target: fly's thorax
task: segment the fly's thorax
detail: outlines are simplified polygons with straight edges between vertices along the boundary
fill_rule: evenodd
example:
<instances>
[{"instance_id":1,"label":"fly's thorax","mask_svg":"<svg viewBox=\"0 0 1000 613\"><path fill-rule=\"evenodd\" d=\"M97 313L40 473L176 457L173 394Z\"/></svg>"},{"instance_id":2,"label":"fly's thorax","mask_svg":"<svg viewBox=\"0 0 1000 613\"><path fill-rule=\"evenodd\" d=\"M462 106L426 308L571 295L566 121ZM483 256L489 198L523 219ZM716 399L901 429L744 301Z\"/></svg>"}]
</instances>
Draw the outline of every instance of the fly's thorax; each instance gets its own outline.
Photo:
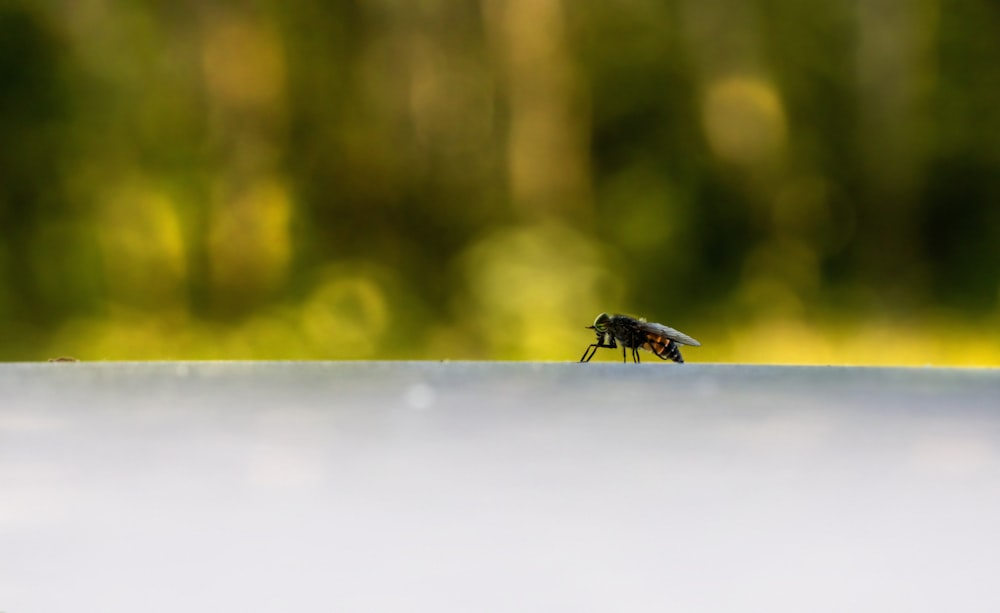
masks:
<instances>
[{"instance_id":1,"label":"fly's thorax","mask_svg":"<svg viewBox=\"0 0 1000 613\"><path fill-rule=\"evenodd\" d=\"M629 347L638 346L641 333L640 329L638 325L639 321L631 317L623 315L614 315L609 318L607 326L608 331L619 341Z\"/></svg>"}]
</instances>

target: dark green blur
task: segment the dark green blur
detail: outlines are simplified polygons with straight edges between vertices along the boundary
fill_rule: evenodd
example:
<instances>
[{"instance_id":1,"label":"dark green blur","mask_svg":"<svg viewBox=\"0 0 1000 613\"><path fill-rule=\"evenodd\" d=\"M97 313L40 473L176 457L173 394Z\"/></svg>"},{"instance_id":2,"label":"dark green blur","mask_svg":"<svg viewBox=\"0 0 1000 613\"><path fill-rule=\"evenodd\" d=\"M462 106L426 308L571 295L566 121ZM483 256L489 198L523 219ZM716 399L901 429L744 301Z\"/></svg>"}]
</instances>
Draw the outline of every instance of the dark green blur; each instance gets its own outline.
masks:
<instances>
[{"instance_id":1,"label":"dark green blur","mask_svg":"<svg viewBox=\"0 0 1000 613\"><path fill-rule=\"evenodd\" d=\"M639 314L697 336L705 346L685 353L689 361L727 361L1000 364L1000 5L988 0L749 1L695 0L562 1L557 0L248 2L115 0L5 0L0 12L0 360L38 360L65 354L84 359L303 358L576 359L593 337L584 327L601 311Z\"/></svg>"}]
</instances>

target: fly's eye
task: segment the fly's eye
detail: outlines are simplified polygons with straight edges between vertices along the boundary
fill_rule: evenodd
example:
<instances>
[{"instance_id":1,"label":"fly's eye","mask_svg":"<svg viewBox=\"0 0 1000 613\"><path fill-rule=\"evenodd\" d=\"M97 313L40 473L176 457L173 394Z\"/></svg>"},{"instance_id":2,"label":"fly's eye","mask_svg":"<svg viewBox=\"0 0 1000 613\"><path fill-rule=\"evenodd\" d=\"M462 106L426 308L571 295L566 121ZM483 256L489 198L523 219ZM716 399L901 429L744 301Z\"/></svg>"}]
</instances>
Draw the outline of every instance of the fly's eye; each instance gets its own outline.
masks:
<instances>
[{"instance_id":1,"label":"fly's eye","mask_svg":"<svg viewBox=\"0 0 1000 613\"><path fill-rule=\"evenodd\" d=\"M602 313L596 318L593 326L596 331L602 333L606 331L610 319L607 313Z\"/></svg>"}]
</instances>

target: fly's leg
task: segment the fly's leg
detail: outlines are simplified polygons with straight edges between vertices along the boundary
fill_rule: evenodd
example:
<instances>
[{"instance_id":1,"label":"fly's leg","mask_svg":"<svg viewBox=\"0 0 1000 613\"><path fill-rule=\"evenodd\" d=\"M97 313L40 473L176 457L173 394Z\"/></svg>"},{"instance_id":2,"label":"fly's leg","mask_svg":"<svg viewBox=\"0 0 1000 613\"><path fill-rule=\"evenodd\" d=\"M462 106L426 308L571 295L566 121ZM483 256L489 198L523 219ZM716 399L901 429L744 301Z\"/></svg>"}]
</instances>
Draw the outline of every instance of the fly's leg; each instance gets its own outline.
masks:
<instances>
[{"instance_id":1,"label":"fly's leg","mask_svg":"<svg viewBox=\"0 0 1000 613\"><path fill-rule=\"evenodd\" d=\"M641 359L640 361L639 348L637 347L633 347L632 350L633 357L634 363L640 363Z\"/></svg>"},{"instance_id":2,"label":"fly's leg","mask_svg":"<svg viewBox=\"0 0 1000 613\"><path fill-rule=\"evenodd\" d=\"M612 348L610 349L618 348L614 338L610 337L609 343L603 343L604 339L599 337L597 343L594 343L588 346L583 355L580 361L581 363L590 361L596 353L598 348ZM623 347L623 353L624 351L624 345Z\"/></svg>"}]
</instances>

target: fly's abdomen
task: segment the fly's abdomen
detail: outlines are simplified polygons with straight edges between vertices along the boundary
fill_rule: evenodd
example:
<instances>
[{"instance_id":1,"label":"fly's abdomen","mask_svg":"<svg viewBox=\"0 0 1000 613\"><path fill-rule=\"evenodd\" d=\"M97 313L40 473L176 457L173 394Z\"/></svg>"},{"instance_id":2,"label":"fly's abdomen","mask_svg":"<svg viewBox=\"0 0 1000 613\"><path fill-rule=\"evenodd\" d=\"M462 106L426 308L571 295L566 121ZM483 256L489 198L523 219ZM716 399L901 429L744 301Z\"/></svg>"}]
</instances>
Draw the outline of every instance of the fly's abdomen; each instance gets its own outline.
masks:
<instances>
[{"instance_id":1,"label":"fly's abdomen","mask_svg":"<svg viewBox=\"0 0 1000 613\"><path fill-rule=\"evenodd\" d=\"M684 361L679 349L679 345L675 342L667 339L660 338L658 339L649 339L642 348L649 350L663 360L669 359L678 363L683 363Z\"/></svg>"}]
</instances>

